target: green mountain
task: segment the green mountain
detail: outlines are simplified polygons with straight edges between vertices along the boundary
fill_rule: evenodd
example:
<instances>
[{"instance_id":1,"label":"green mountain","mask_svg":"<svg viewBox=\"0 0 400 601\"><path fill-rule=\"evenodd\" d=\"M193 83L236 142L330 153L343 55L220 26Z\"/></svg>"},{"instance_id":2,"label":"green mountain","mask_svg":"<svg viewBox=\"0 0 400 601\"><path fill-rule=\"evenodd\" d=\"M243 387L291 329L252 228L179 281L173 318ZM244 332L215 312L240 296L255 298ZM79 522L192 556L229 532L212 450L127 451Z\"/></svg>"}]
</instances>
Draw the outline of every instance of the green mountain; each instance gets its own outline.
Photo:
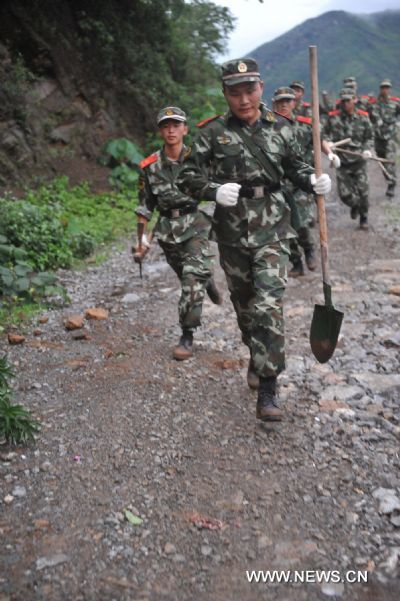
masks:
<instances>
[{"instance_id":1,"label":"green mountain","mask_svg":"<svg viewBox=\"0 0 400 601\"><path fill-rule=\"evenodd\" d=\"M316 45L318 52L318 73L320 90L324 89L336 96L346 76L356 76L359 93L368 93L372 91L376 94L383 77L392 79L394 95L400 95L400 74L399 70L400 50L400 10L389 10L368 15L357 15L342 11L330 11L316 18L308 20L272 41L264 44L248 54L257 60L265 83L265 97L268 103L275 88L289 84L294 79L304 80L306 87L306 97L310 98L309 45Z\"/></svg>"}]
</instances>

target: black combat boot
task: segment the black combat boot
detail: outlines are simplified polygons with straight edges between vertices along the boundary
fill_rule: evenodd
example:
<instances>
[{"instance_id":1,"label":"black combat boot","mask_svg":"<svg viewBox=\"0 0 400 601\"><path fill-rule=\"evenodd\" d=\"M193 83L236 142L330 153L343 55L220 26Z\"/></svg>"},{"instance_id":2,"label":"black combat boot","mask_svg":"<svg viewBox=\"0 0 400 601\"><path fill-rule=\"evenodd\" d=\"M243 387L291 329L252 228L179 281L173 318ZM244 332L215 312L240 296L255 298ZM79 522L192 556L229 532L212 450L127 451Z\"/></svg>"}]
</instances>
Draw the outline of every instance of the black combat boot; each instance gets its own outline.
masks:
<instances>
[{"instance_id":1,"label":"black combat boot","mask_svg":"<svg viewBox=\"0 0 400 601\"><path fill-rule=\"evenodd\" d=\"M257 390L259 387L259 377L255 371L254 364L252 358L250 358L248 366L247 377L247 382L250 389Z\"/></svg>"},{"instance_id":2,"label":"black combat boot","mask_svg":"<svg viewBox=\"0 0 400 601\"><path fill-rule=\"evenodd\" d=\"M181 337L178 345L174 348L173 353L173 357L177 360L182 361L190 358L193 354L193 331L183 328Z\"/></svg>"},{"instance_id":3,"label":"black combat boot","mask_svg":"<svg viewBox=\"0 0 400 601\"><path fill-rule=\"evenodd\" d=\"M210 299L213 303L217 305L221 305L223 301L222 295L221 294L215 283L214 279L211 277L208 281L206 287L206 291Z\"/></svg>"},{"instance_id":4,"label":"black combat boot","mask_svg":"<svg viewBox=\"0 0 400 601\"><path fill-rule=\"evenodd\" d=\"M276 388L277 378L275 375L267 378L260 377L260 384L258 392L258 397L256 409L256 418L264 421L280 421L283 416L282 410L278 407L277 402Z\"/></svg>"},{"instance_id":5,"label":"black combat boot","mask_svg":"<svg viewBox=\"0 0 400 601\"><path fill-rule=\"evenodd\" d=\"M364 230L368 230L368 220L367 215L360 215L360 223L359 225L360 229Z\"/></svg>"},{"instance_id":6,"label":"black combat boot","mask_svg":"<svg viewBox=\"0 0 400 601\"><path fill-rule=\"evenodd\" d=\"M297 259L293 261L293 265L292 269L288 272L290 277L294 277L296 278L300 276L304 276L304 269L303 264L301 259Z\"/></svg>"},{"instance_id":7,"label":"black combat boot","mask_svg":"<svg viewBox=\"0 0 400 601\"><path fill-rule=\"evenodd\" d=\"M305 258L307 266L310 271L314 271L316 269L317 265L314 248L309 248L305 250Z\"/></svg>"}]
</instances>

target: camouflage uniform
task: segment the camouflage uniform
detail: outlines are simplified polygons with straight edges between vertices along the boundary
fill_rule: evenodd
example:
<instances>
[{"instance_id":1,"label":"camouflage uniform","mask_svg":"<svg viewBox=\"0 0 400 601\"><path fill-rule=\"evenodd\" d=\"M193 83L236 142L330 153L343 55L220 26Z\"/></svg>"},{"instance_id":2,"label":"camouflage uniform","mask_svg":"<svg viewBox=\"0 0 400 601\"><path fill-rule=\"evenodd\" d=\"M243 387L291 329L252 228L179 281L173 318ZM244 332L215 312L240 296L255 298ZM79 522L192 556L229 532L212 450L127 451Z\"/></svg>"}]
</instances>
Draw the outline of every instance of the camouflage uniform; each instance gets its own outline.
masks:
<instances>
[{"instance_id":1,"label":"camouflage uniform","mask_svg":"<svg viewBox=\"0 0 400 601\"><path fill-rule=\"evenodd\" d=\"M279 184L284 177L288 177L295 186L312 192L310 176L314 169L302 161L292 128L286 126L283 122L279 125L276 116L261 103L261 117L253 126L241 121L229 111L225 114L202 123L179 177L179 187L196 198L214 201L219 187L224 183L235 182L242 185L238 202L234 207L224 207L217 203L213 219L213 233L218 241L221 265L224 270L243 341L250 349L255 371L260 376L265 378L279 374L285 366L282 299L287 279L287 266L289 251L289 240L296 235L290 227L290 212ZM263 168L237 132L243 131L264 148L271 165L270 174Z\"/></svg>"},{"instance_id":2,"label":"camouflage uniform","mask_svg":"<svg viewBox=\"0 0 400 601\"><path fill-rule=\"evenodd\" d=\"M289 181L285 179L285 187L288 194L292 194L296 207L298 219L298 223L296 229L298 236L298 241L294 240L290 241L291 260L294 265L301 260L300 244L306 254L314 249L314 244L311 232L309 226L310 221L314 218L315 206L315 196L306 192L300 188L295 186ZM295 131L296 139L301 149L301 155L306 163L313 164L313 152L312 121L310 117L297 115L291 125Z\"/></svg>"},{"instance_id":3,"label":"camouflage uniform","mask_svg":"<svg viewBox=\"0 0 400 601\"><path fill-rule=\"evenodd\" d=\"M397 123L400 117L400 98L395 97L391 97L387 100L378 95L378 99L370 98L370 116L373 124L375 137L375 149L378 157L385 158L394 161L394 164L385 164L385 167L392 179L388 186L387 194L392 197L396 183L396 131ZM390 81L384 82L380 85L384 84L389 85Z\"/></svg>"},{"instance_id":4,"label":"camouflage uniform","mask_svg":"<svg viewBox=\"0 0 400 601\"><path fill-rule=\"evenodd\" d=\"M323 127L322 137L333 142L350 137L352 142L340 148L360 153L364 150L371 150L373 146L373 132L371 123L367 112L357 109L351 115L346 113L344 109L340 108L329 112L328 119ZM368 210L368 197L369 189L366 162L363 158L349 155L340 153L341 165L336 171L338 192L342 202L353 209L358 209L361 217L366 217ZM344 98L344 89L342 96Z\"/></svg>"},{"instance_id":5,"label":"camouflage uniform","mask_svg":"<svg viewBox=\"0 0 400 601\"><path fill-rule=\"evenodd\" d=\"M142 215L149 221L155 208L161 213L155 227L154 232L169 264L178 276L182 287L178 309L180 326L191 331L200 325L202 306L206 285L212 273L212 254L208 241L211 224L210 219L206 214L198 210L198 201L184 194L177 189L175 182L182 166L183 158L188 149L184 146L179 161L170 161L162 149L141 162L142 169L139 178L139 205L136 210L136 215ZM172 211L184 213L173 217Z\"/></svg>"}]
</instances>

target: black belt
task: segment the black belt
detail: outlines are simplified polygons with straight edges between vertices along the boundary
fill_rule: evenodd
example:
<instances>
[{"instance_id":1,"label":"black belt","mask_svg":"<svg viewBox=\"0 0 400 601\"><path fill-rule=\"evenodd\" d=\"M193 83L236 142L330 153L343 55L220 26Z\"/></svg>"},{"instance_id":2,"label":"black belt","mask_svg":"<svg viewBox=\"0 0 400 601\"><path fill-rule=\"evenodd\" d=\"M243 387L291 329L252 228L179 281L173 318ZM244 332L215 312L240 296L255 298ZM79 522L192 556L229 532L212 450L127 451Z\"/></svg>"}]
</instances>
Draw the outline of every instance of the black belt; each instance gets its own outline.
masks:
<instances>
[{"instance_id":1,"label":"black belt","mask_svg":"<svg viewBox=\"0 0 400 601\"><path fill-rule=\"evenodd\" d=\"M196 213L198 209L197 210L197 206L185 206L177 208L172 208L167 210L161 211L159 211L161 216L166 217L172 219L180 217L180 216L192 213Z\"/></svg>"},{"instance_id":2,"label":"black belt","mask_svg":"<svg viewBox=\"0 0 400 601\"><path fill-rule=\"evenodd\" d=\"M281 188L280 182L276 183L272 183L268 185L253 186L245 184L241 186L240 193L239 191L240 196L250 199L255 198L260 198L264 197L268 194L276 191Z\"/></svg>"}]
</instances>

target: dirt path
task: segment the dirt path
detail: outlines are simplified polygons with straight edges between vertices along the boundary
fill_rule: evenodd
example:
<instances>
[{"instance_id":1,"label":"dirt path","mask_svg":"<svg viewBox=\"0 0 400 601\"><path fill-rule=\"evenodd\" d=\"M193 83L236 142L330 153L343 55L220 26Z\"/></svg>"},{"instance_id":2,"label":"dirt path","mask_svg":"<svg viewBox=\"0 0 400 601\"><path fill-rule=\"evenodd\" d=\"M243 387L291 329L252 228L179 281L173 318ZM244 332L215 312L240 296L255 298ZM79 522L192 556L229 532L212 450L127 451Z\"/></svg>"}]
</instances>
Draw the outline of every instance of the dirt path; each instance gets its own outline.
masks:
<instances>
[{"instance_id":1,"label":"dirt path","mask_svg":"<svg viewBox=\"0 0 400 601\"><path fill-rule=\"evenodd\" d=\"M228 601L345 599L351 601L393 601L398 599L400 542L399 411L400 386L399 355L400 296L387 293L391 286L400 285L399 199L384 200L381 174L372 165L371 228L368 234L356 229L345 208L333 195L328 206L335 305L346 313L341 340L332 361L320 366L311 354L307 337L314 303L322 299L319 272L289 282L285 304L288 366L279 383L286 419L282 424L268 425L255 422L255 396L246 386L247 353L240 340L229 298L220 308L205 302L203 327L196 337L195 357L182 365L171 359L170 352L177 339L177 281L156 249L152 251L142 284L130 259L128 243L123 251L115 250L107 263L83 273L63 273L73 303L67 310L50 312L47 324L29 326L24 346L9 347L4 336L0 345L17 369L16 399L32 409L42 422L42 432L36 446L14 452L0 450L0 528L1 542L0 601L159 601ZM248 583L245 570L307 570L308 584ZM62 326L66 315L83 312L92 305L110 310L108 320L85 322L87 338L77 339ZM317 570L337 570L344 580L349 570L368 570L368 584L333 583L316 585ZM143 522L137 526L128 522L124 512L128 509Z\"/></svg>"}]
</instances>

